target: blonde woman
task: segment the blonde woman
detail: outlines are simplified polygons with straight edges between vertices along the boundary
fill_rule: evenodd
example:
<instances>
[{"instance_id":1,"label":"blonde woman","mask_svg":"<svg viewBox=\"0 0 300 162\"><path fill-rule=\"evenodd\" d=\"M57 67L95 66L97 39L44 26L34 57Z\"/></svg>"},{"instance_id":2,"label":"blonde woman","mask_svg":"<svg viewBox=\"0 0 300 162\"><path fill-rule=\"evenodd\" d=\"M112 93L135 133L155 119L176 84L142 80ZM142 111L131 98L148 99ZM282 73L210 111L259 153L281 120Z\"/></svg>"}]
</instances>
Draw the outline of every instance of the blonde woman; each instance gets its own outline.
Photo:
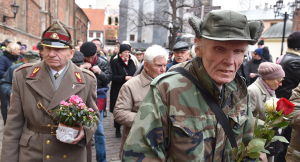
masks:
<instances>
[{"instance_id":1,"label":"blonde woman","mask_svg":"<svg viewBox=\"0 0 300 162\"><path fill-rule=\"evenodd\" d=\"M1 56L0 57L0 78L1 80L3 76L8 69L14 62L18 61L21 46L15 43L11 43L7 46L6 50L3 51L3 55ZM10 99L1 91L3 90L0 90L1 108L1 113L4 121L4 125L6 124L7 114L7 101Z\"/></svg>"}]
</instances>

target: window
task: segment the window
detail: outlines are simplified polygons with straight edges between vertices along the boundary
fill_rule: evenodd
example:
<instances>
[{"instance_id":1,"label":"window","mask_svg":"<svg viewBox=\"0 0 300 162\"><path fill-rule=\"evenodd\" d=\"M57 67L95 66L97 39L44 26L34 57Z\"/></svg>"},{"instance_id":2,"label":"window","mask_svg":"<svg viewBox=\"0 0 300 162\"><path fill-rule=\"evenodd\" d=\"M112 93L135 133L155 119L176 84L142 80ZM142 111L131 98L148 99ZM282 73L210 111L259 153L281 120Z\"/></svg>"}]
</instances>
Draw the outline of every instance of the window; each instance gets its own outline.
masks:
<instances>
[{"instance_id":1,"label":"window","mask_svg":"<svg viewBox=\"0 0 300 162\"><path fill-rule=\"evenodd\" d=\"M89 37L93 37L93 32L89 32Z\"/></svg>"},{"instance_id":2,"label":"window","mask_svg":"<svg viewBox=\"0 0 300 162\"><path fill-rule=\"evenodd\" d=\"M272 26L276 24L278 23L271 23L271 27Z\"/></svg>"},{"instance_id":3,"label":"window","mask_svg":"<svg viewBox=\"0 0 300 162\"><path fill-rule=\"evenodd\" d=\"M115 25L118 25L118 17L115 17Z\"/></svg>"},{"instance_id":4,"label":"window","mask_svg":"<svg viewBox=\"0 0 300 162\"><path fill-rule=\"evenodd\" d=\"M105 41L106 45L117 45L119 43L114 39L106 39Z\"/></svg>"},{"instance_id":5,"label":"window","mask_svg":"<svg viewBox=\"0 0 300 162\"><path fill-rule=\"evenodd\" d=\"M102 33L98 32L96 34L97 39L98 38L100 38L100 34Z\"/></svg>"},{"instance_id":6,"label":"window","mask_svg":"<svg viewBox=\"0 0 300 162\"><path fill-rule=\"evenodd\" d=\"M115 37L118 37L118 30L119 29L115 28Z\"/></svg>"},{"instance_id":7,"label":"window","mask_svg":"<svg viewBox=\"0 0 300 162\"><path fill-rule=\"evenodd\" d=\"M108 36L111 36L111 28L108 28Z\"/></svg>"},{"instance_id":8,"label":"window","mask_svg":"<svg viewBox=\"0 0 300 162\"><path fill-rule=\"evenodd\" d=\"M112 20L111 17L108 17L108 25L111 25L112 24Z\"/></svg>"},{"instance_id":9,"label":"window","mask_svg":"<svg viewBox=\"0 0 300 162\"><path fill-rule=\"evenodd\" d=\"M130 41L134 41L135 39L135 35L130 35Z\"/></svg>"}]
</instances>

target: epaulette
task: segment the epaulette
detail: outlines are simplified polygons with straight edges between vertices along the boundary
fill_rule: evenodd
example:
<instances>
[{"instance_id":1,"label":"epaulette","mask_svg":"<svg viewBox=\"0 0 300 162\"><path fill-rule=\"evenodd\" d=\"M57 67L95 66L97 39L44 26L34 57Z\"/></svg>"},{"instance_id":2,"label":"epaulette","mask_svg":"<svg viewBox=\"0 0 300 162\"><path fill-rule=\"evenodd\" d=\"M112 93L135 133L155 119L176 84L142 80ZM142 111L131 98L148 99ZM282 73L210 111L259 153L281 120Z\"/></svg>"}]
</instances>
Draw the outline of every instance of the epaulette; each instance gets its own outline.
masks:
<instances>
[{"instance_id":1,"label":"epaulette","mask_svg":"<svg viewBox=\"0 0 300 162\"><path fill-rule=\"evenodd\" d=\"M25 64L24 64L17 68L15 71L16 72L24 68L31 67L35 64L33 63L27 63Z\"/></svg>"},{"instance_id":2,"label":"epaulette","mask_svg":"<svg viewBox=\"0 0 300 162\"><path fill-rule=\"evenodd\" d=\"M95 79L96 79L95 74L94 76L94 72L93 74L90 70L85 69L81 69L82 71L83 72L87 74L88 74Z\"/></svg>"}]
</instances>

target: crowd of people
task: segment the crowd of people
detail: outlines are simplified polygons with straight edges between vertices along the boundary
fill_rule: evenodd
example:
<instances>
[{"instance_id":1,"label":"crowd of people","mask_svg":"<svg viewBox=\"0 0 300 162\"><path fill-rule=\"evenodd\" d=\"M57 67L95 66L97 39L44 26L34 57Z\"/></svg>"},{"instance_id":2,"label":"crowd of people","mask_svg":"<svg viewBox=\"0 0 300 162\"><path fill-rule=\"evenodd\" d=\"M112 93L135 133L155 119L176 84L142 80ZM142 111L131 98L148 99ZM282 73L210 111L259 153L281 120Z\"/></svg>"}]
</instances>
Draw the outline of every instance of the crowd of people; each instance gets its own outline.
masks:
<instances>
[{"instance_id":1,"label":"crowd of people","mask_svg":"<svg viewBox=\"0 0 300 162\"><path fill-rule=\"evenodd\" d=\"M197 17L191 17L189 22L196 34L195 44L191 46L181 38L181 31L177 32L176 42L171 51L159 45L152 45L144 50L135 50L129 42L125 41L108 50L102 48L102 40L96 39L89 42L77 41L75 47L70 32L57 20L44 32L41 41L29 51L25 44L12 42L7 39L1 44L0 63L0 86L1 112L5 126L1 156L1 161L60 161L64 159L71 161L91 161L92 154L91 147L95 145L97 162L106 162L105 139L103 121L107 114L107 108L113 113L116 138L122 138L119 156L123 161L234 161L231 150L235 145L240 146L242 142L246 144L253 138L254 118L258 115L259 122L263 123L266 119L264 106L266 101L272 97L290 99L296 106L290 126L282 130L276 130L276 134L285 136L291 145L278 142L268 148L271 154L260 154L260 161L269 162L293 162L300 158L300 149L297 137L300 133L298 114L300 103L300 61L300 31L291 33L287 40L288 52L274 63L268 47L264 45L264 39L258 41L264 28L261 22L248 22L244 15L233 11L211 11L202 23ZM54 135L58 125L53 110L58 109L61 101L68 99L72 95L78 95L98 118L92 128L80 124L79 133L71 144L59 142ZM248 46L258 43L255 51L248 51ZM225 121L220 119L220 115L226 116ZM225 22L219 27L217 22Z\"/></svg>"}]
</instances>

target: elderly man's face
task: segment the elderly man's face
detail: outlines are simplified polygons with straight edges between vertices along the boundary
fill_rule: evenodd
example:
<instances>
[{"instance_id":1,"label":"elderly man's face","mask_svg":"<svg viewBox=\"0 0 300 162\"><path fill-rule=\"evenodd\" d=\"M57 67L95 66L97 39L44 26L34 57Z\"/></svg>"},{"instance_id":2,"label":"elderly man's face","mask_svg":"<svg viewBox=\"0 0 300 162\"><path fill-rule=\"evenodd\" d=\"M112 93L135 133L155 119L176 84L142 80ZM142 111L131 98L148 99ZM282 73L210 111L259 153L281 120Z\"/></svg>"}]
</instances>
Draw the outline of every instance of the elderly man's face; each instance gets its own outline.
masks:
<instances>
[{"instance_id":1,"label":"elderly man's face","mask_svg":"<svg viewBox=\"0 0 300 162\"><path fill-rule=\"evenodd\" d=\"M189 51L187 50L182 50L178 51L174 51L174 57L177 63L181 63L187 61L187 60L189 56Z\"/></svg>"},{"instance_id":2,"label":"elderly man's face","mask_svg":"<svg viewBox=\"0 0 300 162\"><path fill-rule=\"evenodd\" d=\"M159 75L163 73L165 73L166 70L167 60L165 57L155 57L153 61L153 64L149 64L146 60L144 63L144 67L147 74L153 79Z\"/></svg>"},{"instance_id":3,"label":"elderly man's face","mask_svg":"<svg viewBox=\"0 0 300 162\"><path fill-rule=\"evenodd\" d=\"M69 59L73 59L72 58L74 54L74 50L72 50L68 48L56 48L44 46L43 55L44 61L45 59L46 64L54 70L59 71L65 67Z\"/></svg>"},{"instance_id":4,"label":"elderly man's face","mask_svg":"<svg viewBox=\"0 0 300 162\"><path fill-rule=\"evenodd\" d=\"M139 62L141 62L143 59L143 54L135 54L136 57Z\"/></svg>"},{"instance_id":5,"label":"elderly man's face","mask_svg":"<svg viewBox=\"0 0 300 162\"><path fill-rule=\"evenodd\" d=\"M244 55L244 54L247 49L248 42L244 41L215 41L202 38L200 41L200 46L195 49L197 56L202 58L202 62L204 67L209 75L216 83L218 87L222 87L222 84L230 83L235 77L236 73L243 61Z\"/></svg>"}]
</instances>

